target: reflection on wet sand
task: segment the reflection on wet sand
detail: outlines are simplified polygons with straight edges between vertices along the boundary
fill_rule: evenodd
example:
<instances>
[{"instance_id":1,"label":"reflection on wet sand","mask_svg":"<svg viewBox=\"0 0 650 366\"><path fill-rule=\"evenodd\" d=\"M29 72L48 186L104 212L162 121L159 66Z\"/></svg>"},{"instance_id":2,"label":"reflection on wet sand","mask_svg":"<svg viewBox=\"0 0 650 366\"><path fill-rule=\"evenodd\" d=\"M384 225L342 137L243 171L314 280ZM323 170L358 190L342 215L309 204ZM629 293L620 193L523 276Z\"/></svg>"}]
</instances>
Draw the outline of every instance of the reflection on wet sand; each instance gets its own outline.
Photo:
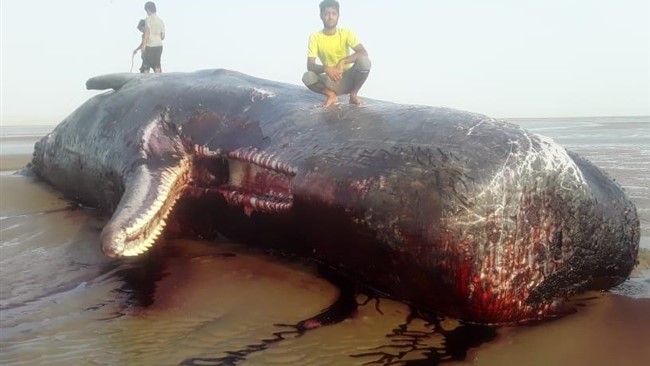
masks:
<instances>
[{"instance_id":1,"label":"reflection on wet sand","mask_svg":"<svg viewBox=\"0 0 650 366\"><path fill-rule=\"evenodd\" d=\"M576 313L558 320L528 327L514 327L500 329L497 341L486 345L472 352L468 360L475 365L637 365L650 365L650 352L648 348L650 341L650 298L632 299L622 296L598 292L593 299L580 301L583 305ZM588 293L580 298L588 298Z\"/></svg>"}]
</instances>

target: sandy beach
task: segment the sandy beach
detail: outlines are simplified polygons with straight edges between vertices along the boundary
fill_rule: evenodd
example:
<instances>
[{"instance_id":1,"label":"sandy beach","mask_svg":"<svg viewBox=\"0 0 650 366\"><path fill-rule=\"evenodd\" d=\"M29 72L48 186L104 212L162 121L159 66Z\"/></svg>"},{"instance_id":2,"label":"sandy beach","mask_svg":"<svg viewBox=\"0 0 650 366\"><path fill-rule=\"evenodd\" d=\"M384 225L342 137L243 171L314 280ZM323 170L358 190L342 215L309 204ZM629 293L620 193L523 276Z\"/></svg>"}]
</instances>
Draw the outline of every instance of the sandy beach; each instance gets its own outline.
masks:
<instances>
[{"instance_id":1,"label":"sandy beach","mask_svg":"<svg viewBox=\"0 0 650 366\"><path fill-rule=\"evenodd\" d=\"M12 172L21 169L27 165L31 160L31 155L0 155L0 171L5 172Z\"/></svg>"}]
</instances>

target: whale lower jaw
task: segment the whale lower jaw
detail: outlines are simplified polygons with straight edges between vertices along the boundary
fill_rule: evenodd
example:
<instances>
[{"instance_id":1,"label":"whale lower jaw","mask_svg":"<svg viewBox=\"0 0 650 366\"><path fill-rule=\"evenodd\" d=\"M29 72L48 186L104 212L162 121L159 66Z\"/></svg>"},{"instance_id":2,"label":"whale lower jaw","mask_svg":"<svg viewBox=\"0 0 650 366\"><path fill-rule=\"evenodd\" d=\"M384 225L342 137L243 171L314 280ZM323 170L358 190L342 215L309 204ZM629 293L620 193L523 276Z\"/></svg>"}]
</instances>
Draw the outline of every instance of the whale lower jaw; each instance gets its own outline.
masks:
<instances>
[{"instance_id":1,"label":"whale lower jaw","mask_svg":"<svg viewBox=\"0 0 650 366\"><path fill-rule=\"evenodd\" d=\"M136 256L145 252L154 245L163 232L173 208L185 190L190 179L191 165L190 159L186 157L180 160L176 165L158 170L151 170L146 165L140 166L132 179L127 180L126 190L114 215L104 228L101 235L102 249L105 254L114 258Z\"/></svg>"},{"instance_id":2,"label":"whale lower jaw","mask_svg":"<svg viewBox=\"0 0 650 366\"><path fill-rule=\"evenodd\" d=\"M149 250L161 237L176 204L185 195L200 197L217 195L223 198L228 205L242 208L245 214L249 216L254 212L261 212L273 214L290 211L293 206L293 199L290 189L290 182L296 170L266 154L255 149L241 149L233 152L213 154L188 154L180 159L175 165L151 170L147 165L140 166L132 178L127 180L125 192L113 216L102 232L102 251L112 258L137 256Z\"/></svg>"}]
</instances>

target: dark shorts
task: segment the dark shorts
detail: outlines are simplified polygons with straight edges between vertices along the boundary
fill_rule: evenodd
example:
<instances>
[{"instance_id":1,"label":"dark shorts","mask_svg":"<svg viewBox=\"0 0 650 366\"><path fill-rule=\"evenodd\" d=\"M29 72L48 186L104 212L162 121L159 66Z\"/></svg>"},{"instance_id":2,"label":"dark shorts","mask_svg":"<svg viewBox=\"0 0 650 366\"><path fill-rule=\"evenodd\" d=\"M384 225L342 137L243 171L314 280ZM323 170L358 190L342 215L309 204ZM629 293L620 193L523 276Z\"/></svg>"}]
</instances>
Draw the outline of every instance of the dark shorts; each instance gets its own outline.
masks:
<instances>
[{"instance_id":1,"label":"dark shorts","mask_svg":"<svg viewBox=\"0 0 650 366\"><path fill-rule=\"evenodd\" d=\"M358 58L354 65L343 73L342 78L339 82L334 82L324 73L320 74L310 71L306 72L303 76L302 80L305 85L309 87L315 84L320 84L330 90L334 91L337 95L341 95L350 93L354 83L355 74L358 72L368 73L371 67L371 63L369 58L365 56Z\"/></svg>"},{"instance_id":2,"label":"dark shorts","mask_svg":"<svg viewBox=\"0 0 650 366\"><path fill-rule=\"evenodd\" d=\"M141 69L145 70L149 68L161 68L161 57L163 46L159 46L155 47L146 47L143 57L143 63Z\"/></svg>"}]
</instances>

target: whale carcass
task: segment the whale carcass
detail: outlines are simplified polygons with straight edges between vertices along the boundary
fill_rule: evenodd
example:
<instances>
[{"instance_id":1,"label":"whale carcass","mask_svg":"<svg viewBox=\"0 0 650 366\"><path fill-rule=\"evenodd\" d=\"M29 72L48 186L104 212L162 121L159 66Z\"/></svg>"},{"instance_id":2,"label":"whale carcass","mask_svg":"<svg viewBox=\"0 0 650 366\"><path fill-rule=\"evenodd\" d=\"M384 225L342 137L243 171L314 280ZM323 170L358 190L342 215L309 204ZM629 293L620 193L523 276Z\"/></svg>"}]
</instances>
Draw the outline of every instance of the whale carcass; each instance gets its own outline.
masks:
<instances>
[{"instance_id":1,"label":"whale carcass","mask_svg":"<svg viewBox=\"0 0 650 366\"><path fill-rule=\"evenodd\" d=\"M380 293L422 308L481 323L514 323L555 316L568 296L587 289L606 289L625 280L636 262L639 242L639 224L635 207L617 184L591 163L542 136L530 133L517 126L481 115L451 109L409 105L370 100L363 106L318 107L321 97L301 87L261 79L226 70L208 70L191 73L173 73L157 75L115 74L92 78L86 83L89 89L111 89L88 100L36 145L31 170L72 199L112 215L101 233L101 248L110 257L138 256L173 232L181 235L210 237L219 233L231 239L313 259Z\"/></svg>"}]
</instances>

